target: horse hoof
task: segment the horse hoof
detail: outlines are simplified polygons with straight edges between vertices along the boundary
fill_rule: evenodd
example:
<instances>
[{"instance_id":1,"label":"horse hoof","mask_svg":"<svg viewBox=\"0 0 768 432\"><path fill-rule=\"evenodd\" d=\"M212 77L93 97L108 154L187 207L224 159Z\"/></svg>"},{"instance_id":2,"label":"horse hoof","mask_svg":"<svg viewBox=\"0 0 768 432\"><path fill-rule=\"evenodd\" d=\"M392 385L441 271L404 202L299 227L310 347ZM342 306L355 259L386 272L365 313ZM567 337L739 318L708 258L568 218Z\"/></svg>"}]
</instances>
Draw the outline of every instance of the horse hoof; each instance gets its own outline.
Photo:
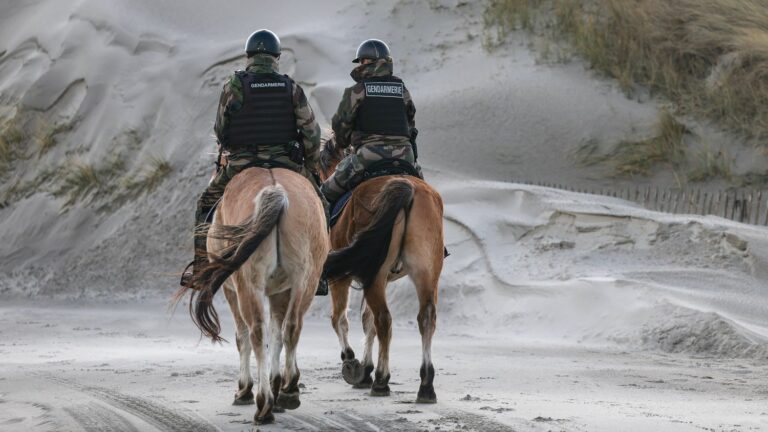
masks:
<instances>
[{"instance_id":1,"label":"horse hoof","mask_svg":"<svg viewBox=\"0 0 768 432\"><path fill-rule=\"evenodd\" d=\"M425 404L433 404L437 402L436 395L432 386L427 387L420 387L419 391L417 396L416 403Z\"/></svg>"},{"instance_id":2,"label":"horse hoof","mask_svg":"<svg viewBox=\"0 0 768 432\"><path fill-rule=\"evenodd\" d=\"M262 417L255 416L254 419L254 423L258 425L261 425L274 423L275 419L274 415L270 413Z\"/></svg>"},{"instance_id":3,"label":"horse hoof","mask_svg":"<svg viewBox=\"0 0 768 432\"><path fill-rule=\"evenodd\" d=\"M357 358L343 361L342 372L342 376L347 383L353 385L359 384L365 380L364 368Z\"/></svg>"},{"instance_id":4,"label":"horse hoof","mask_svg":"<svg viewBox=\"0 0 768 432\"><path fill-rule=\"evenodd\" d=\"M431 397L427 397L417 396L416 403L421 404L433 404L437 403L436 395L435 397L434 395Z\"/></svg>"},{"instance_id":5,"label":"horse hoof","mask_svg":"<svg viewBox=\"0 0 768 432\"><path fill-rule=\"evenodd\" d=\"M254 404L254 397L253 393L252 393L240 396L236 395L232 405L234 405L238 406L239 405L250 405Z\"/></svg>"},{"instance_id":6,"label":"horse hoof","mask_svg":"<svg viewBox=\"0 0 768 432\"><path fill-rule=\"evenodd\" d=\"M369 373L362 381L358 383L353 385L354 390L355 389L369 389L372 387L373 381Z\"/></svg>"},{"instance_id":7,"label":"horse hoof","mask_svg":"<svg viewBox=\"0 0 768 432\"><path fill-rule=\"evenodd\" d=\"M276 404L277 405L273 406L272 412L275 413L279 413L279 414L287 412L285 408L281 406Z\"/></svg>"},{"instance_id":8,"label":"horse hoof","mask_svg":"<svg viewBox=\"0 0 768 432\"><path fill-rule=\"evenodd\" d=\"M285 393L281 392L278 396L277 403L280 407L290 410L298 409L301 403L299 397L299 391L289 393Z\"/></svg>"},{"instance_id":9,"label":"horse hoof","mask_svg":"<svg viewBox=\"0 0 768 432\"><path fill-rule=\"evenodd\" d=\"M390 396L390 390L389 386L385 384L386 385L380 386L372 386L371 389L370 396L377 397L386 397Z\"/></svg>"}]
</instances>

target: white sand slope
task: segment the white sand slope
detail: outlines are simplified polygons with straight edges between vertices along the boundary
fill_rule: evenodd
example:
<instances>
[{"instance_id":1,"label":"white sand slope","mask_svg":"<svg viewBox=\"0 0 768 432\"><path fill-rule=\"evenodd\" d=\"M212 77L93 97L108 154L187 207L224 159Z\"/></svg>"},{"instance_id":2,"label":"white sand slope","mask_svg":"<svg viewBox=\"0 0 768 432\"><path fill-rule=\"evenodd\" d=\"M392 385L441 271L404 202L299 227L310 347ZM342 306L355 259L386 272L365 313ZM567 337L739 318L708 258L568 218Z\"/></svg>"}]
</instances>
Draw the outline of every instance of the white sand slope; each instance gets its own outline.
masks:
<instances>
[{"instance_id":1,"label":"white sand slope","mask_svg":"<svg viewBox=\"0 0 768 432\"><path fill-rule=\"evenodd\" d=\"M455 256L443 278L451 306L468 318L488 326L502 326L519 335L537 340L560 339L581 344L615 343L656 348L666 351L733 357L768 358L767 340L768 292L765 269L768 256L768 233L765 229L739 225L714 217L686 217L663 215L641 209L620 200L517 185L466 181L446 184L442 189ZM469 308L465 303L475 295L483 298Z\"/></svg>"},{"instance_id":2,"label":"white sand slope","mask_svg":"<svg viewBox=\"0 0 768 432\"><path fill-rule=\"evenodd\" d=\"M323 3L288 1L276 8L245 1L230 2L227 8L202 1L171 3L118 1L107 4L96 1L63 2L51 1L8 2L0 6L0 117L10 118L19 109L45 112L52 125L73 122L74 130L57 136L58 144L44 156L27 160L7 179L7 185L33 180L70 158L101 168L117 158L123 161L127 173L136 173L153 155L168 159L175 169L170 179L149 197L115 211L95 212L100 203L81 202L65 214L59 214L63 201L44 193L33 194L0 210L0 269L11 274L13 282L0 282L0 290L61 295L135 295L139 292L156 293L161 275L177 270L189 253L189 226L195 202L209 175L214 147L210 136L219 91L228 74L244 65L241 51L244 38L256 27L269 27L280 34L286 49L281 68L304 86L322 124L327 125L338 104L342 89L352 83L348 75L358 41L373 36L389 40L396 58L396 73L405 78L415 98L423 164L431 168L462 172L475 177L505 180L524 177L534 180L555 177L563 181L587 181L592 174L572 165L567 152L585 140L617 138L646 129L655 119L656 107L632 102L576 65L552 68L538 65L526 48L515 46L490 55L482 49L481 4L449 1L347 2ZM255 21L245 11L257 8L259 19ZM121 287L111 287L111 280L121 280Z\"/></svg>"},{"instance_id":3,"label":"white sand slope","mask_svg":"<svg viewBox=\"0 0 768 432\"><path fill-rule=\"evenodd\" d=\"M85 201L62 213L62 200L40 191L0 209L0 299L20 301L2 309L0 340L0 429L17 430L196 430L247 430L252 410L227 407L236 367L233 348L195 347L195 331L182 314L166 329L155 302L169 297L191 250L190 227L195 201L210 175L213 146L210 136L218 94L226 75L242 67L241 42L254 28L269 27L281 35L285 48L281 67L303 85L322 124L327 125L346 86L356 43L369 36L388 40L396 56L396 73L405 79L416 101L422 159L428 178L444 196L449 257L441 280L435 355L440 403L435 409L409 406L417 376L416 302L408 281L392 286L389 297L398 328L394 338L396 380L404 390L383 403L350 391L337 378L338 349L327 321L329 299L317 298L300 354L306 391L305 404L287 423L297 430L502 430L759 430L767 427L765 361L768 355L768 230L709 217L671 216L647 211L624 201L503 182L515 178L607 186L612 181L573 165L569 152L589 140L609 141L647 133L658 113L655 104L629 101L608 83L597 80L579 65L544 66L521 44L490 54L482 49L481 3L460 1L322 2L283 1L276 5L240 0L223 5L201 1L8 1L0 5L0 120L12 117L18 108L43 112L52 122L76 124L48 154L26 160L3 182L27 181L70 157L99 166L117 156L131 173L153 156L169 159L175 171L156 192L107 212ZM101 304L117 300L129 303L100 313ZM355 317L361 296L355 292L350 313ZM62 306L45 306L52 299L67 302ZM84 299L89 308L71 307Z\"/></svg>"}]
</instances>

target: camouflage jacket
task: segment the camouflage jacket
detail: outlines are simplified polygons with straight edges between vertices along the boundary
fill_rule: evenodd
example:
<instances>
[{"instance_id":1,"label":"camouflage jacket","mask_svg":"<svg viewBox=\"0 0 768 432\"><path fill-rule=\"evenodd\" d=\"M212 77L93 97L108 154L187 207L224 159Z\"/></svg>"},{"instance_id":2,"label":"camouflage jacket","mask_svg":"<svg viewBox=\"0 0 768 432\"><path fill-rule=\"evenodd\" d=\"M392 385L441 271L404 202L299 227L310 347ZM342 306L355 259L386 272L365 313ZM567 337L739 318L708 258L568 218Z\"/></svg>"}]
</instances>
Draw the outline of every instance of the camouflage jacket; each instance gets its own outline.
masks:
<instances>
[{"instance_id":1,"label":"camouflage jacket","mask_svg":"<svg viewBox=\"0 0 768 432\"><path fill-rule=\"evenodd\" d=\"M339 148L346 148L351 145L355 148L369 144L408 144L410 139L400 136L393 136L362 133L354 130L357 111L362 101L365 97L365 88L361 80L372 77L393 76L393 65L391 59L381 59L374 63L358 66L349 74L358 83L353 86L345 89L337 111L332 120L332 126ZM416 126L414 118L416 109L406 87L403 94L406 107L406 112L410 130Z\"/></svg>"},{"instance_id":2,"label":"camouflage jacket","mask_svg":"<svg viewBox=\"0 0 768 432\"><path fill-rule=\"evenodd\" d=\"M297 82L293 87L293 103L297 129L301 134L305 152L305 166L313 171L317 169L319 158L321 131L301 86ZM243 90L241 81L234 73L224 86L220 97L214 129L217 140L220 146L227 144L231 114L242 108L243 100ZM260 54L248 59L246 72L263 73L278 73L278 60L270 55ZM246 158L255 158L268 160L281 159L287 159L287 153L283 147L250 153L241 152L231 155L229 159Z\"/></svg>"}]
</instances>

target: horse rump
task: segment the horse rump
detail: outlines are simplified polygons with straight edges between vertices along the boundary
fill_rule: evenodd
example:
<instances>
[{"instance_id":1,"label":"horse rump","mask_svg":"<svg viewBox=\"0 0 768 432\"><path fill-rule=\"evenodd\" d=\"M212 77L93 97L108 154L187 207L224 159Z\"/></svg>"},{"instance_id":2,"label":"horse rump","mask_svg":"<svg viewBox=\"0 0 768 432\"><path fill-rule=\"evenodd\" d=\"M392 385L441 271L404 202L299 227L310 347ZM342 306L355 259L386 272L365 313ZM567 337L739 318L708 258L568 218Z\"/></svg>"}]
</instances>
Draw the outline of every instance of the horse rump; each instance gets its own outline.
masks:
<instances>
[{"instance_id":1,"label":"horse rump","mask_svg":"<svg viewBox=\"0 0 768 432\"><path fill-rule=\"evenodd\" d=\"M286 192L280 184L264 188L255 199L255 210L250 219L241 225L230 226L213 224L209 237L225 241L229 245L216 254L209 253L210 261L193 277L192 285L199 288L192 292L189 309L192 319L203 335L218 343L223 340L219 335L221 330L218 315L213 305L212 299L225 281L243 265L277 226L281 216L289 204Z\"/></svg>"},{"instance_id":2,"label":"horse rump","mask_svg":"<svg viewBox=\"0 0 768 432\"><path fill-rule=\"evenodd\" d=\"M406 180L396 179L388 182L375 199L372 206L376 211L369 225L355 235L350 245L330 253L324 267L324 275L331 280L336 280L348 277L354 277L360 280L364 289L372 285L389 252L393 231L399 213L403 211L406 219L412 205L414 194L414 186Z\"/></svg>"}]
</instances>

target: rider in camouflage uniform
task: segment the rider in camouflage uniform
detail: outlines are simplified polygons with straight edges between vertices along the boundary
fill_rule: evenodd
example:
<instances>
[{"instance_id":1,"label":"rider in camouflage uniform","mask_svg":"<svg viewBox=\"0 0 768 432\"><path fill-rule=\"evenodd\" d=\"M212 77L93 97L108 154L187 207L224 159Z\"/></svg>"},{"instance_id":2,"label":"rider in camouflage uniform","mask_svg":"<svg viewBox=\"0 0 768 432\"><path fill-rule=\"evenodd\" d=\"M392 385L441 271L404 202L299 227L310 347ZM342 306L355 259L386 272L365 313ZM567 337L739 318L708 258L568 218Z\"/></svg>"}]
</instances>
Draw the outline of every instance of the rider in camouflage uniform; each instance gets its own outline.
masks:
<instances>
[{"instance_id":1,"label":"rider in camouflage uniform","mask_svg":"<svg viewBox=\"0 0 768 432\"><path fill-rule=\"evenodd\" d=\"M278 62L281 50L279 38L268 30L259 30L251 35L246 43L247 62L246 71L239 71L232 75L224 86L220 99L214 128L220 151L226 161L225 166L219 166L216 174L198 201L195 222L196 229L194 234L195 260L185 271L181 281L182 286L188 286L193 272L207 262L207 233L204 225L230 180L241 171L250 166L276 167L292 169L308 178L318 191L324 206L328 206L319 190L315 174L318 168L321 132L302 88L287 76L278 74Z\"/></svg>"},{"instance_id":2,"label":"rider in camouflage uniform","mask_svg":"<svg viewBox=\"0 0 768 432\"><path fill-rule=\"evenodd\" d=\"M347 148L351 145L355 151L339 163L335 172L323 183L321 190L329 202L334 203L346 192L361 182L366 168L375 162L384 159L397 159L406 161L418 168L411 142L416 133L414 118L416 110L410 95L401 80L393 75L393 62L387 45L379 40L371 39L362 43L358 49L356 58L353 62L361 64L351 72L351 77L356 81L355 85L345 90L337 111L332 120L332 126L339 149Z\"/></svg>"}]
</instances>

